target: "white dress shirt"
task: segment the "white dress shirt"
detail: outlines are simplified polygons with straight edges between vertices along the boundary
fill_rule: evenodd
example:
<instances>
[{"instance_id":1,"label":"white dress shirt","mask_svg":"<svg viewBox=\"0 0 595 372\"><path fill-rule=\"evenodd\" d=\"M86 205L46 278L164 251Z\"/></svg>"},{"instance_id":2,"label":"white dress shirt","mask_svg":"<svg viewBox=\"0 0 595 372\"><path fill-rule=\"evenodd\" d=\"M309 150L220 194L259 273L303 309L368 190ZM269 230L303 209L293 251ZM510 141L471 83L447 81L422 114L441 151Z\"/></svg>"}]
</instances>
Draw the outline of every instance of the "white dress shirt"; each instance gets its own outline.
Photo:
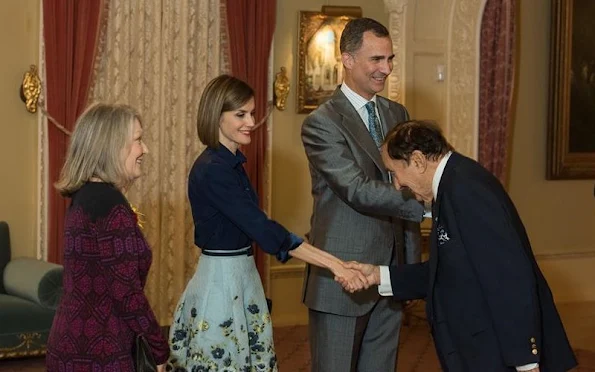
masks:
<instances>
[{"instance_id":1,"label":"white dress shirt","mask_svg":"<svg viewBox=\"0 0 595 372\"><path fill-rule=\"evenodd\" d=\"M367 110L365 106L369 101L373 101L375 105L375 109L377 118L379 124L381 124L380 117L378 110L377 103L377 96L375 95L369 100L367 100L358 94L350 88L348 86L344 81L340 87L340 89L358 113L369 132L369 115ZM380 125L380 126L382 130L382 125Z\"/></svg>"},{"instance_id":2,"label":"white dress shirt","mask_svg":"<svg viewBox=\"0 0 595 372\"><path fill-rule=\"evenodd\" d=\"M378 287L378 291L381 296L392 296L393 294L392 288L390 280L390 272L388 266L380 265L380 284ZM432 182L432 187L433 197L436 201L439 185L445 168L449 159L453 152L449 152L441 159L436 169ZM528 371L538 367L538 363L533 363L525 365L516 367L517 371Z\"/></svg>"}]
</instances>

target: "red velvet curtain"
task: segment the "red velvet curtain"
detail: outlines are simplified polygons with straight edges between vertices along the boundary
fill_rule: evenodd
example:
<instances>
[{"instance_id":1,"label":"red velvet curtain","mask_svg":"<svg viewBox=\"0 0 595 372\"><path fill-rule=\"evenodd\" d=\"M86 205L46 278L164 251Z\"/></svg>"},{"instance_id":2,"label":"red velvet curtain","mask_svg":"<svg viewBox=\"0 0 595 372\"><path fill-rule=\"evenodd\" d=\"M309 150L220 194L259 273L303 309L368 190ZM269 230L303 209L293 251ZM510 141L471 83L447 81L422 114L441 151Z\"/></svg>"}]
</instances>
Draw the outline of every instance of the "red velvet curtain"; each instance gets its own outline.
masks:
<instances>
[{"instance_id":1,"label":"red velvet curtain","mask_svg":"<svg viewBox=\"0 0 595 372\"><path fill-rule=\"evenodd\" d=\"M235 0L227 3L227 20L229 35L232 72L234 76L244 80L252 86L255 91L255 100L256 110L255 121L258 122L266 115L267 107L268 77L268 66L276 15L276 0ZM252 135L252 143L248 146L241 149L248 159L245 168L253 186L257 190L261 203L264 198L264 174L267 127L263 125ZM264 252L255 248L255 257L257 266L262 277L264 272L265 260Z\"/></svg>"},{"instance_id":2,"label":"red velvet curtain","mask_svg":"<svg viewBox=\"0 0 595 372\"><path fill-rule=\"evenodd\" d=\"M511 124L511 114L514 83L515 45L515 18L516 0L487 0L482 18L480 48L480 85L479 108L479 138L478 161L500 179L503 185L507 185L509 169L509 157L512 131Z\"/></svg>"},{"instance_id":3,"label":"red velvet curtain","mask_svg":"<svg viewBox=\"0 0 595 372\"><path fill-rule=\"evenodd\" d=\"M43 28L45 47L46 86L47 94L47 112L69 131L73 130L76 119L87 105L87 96L91 82L100 22L104 0L43 0ZM48 221L48 258L50 262L61 263L63 259L63 236L64 222L67 200L58 194L52 185L57 181L64 161L69 137L50 122L48 126L49 185L48 196L49 200Z\"/></svg>"}]
</instances>

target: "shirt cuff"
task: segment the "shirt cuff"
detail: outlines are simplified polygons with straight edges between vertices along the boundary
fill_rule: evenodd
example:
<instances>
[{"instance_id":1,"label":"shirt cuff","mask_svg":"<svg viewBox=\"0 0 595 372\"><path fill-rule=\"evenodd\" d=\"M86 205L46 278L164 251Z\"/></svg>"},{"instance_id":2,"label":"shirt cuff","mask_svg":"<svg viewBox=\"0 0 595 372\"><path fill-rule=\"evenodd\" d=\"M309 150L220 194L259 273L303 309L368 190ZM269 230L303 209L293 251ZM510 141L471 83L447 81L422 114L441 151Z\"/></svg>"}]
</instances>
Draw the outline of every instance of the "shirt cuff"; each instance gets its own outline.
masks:
<instances>
[{"instance_id":1,"label":"shirt cuff","mask_svg":"<svg viewBox=\"0 0 595 372\"><path fill-rule=\"evenodd\" d=\"M378 291L381 296L393 296L393 292L392 287L390 280L390 272L388 266L381 266L383 265L379 266L380 270L380 284L378 287Z\"/></svg>"},{"instance_id":2,"label":"shirt cuff","mask_svg":"<svg viewBox=\"0 0 595 372\"><path fill-rule=\"evenodd\" d=\"M283 263L287 262L291 257L289 254L289 251L294 249L301 245L304 240L292 233L289 233L285 239L282 245L276 255L277 260Z\"/></svg>"},{"instance_id":3,"label":"shirt cuff","mask_svg":"<svg viewBox=\"0 0 595 372\"><path fill-rule=\"evenodd\" d=\"M432 204L430 203L425 202L422 204L424 207L424 212L422 218L426 218L431 219L432 217Z\"/></svg>"},{"instance_id":4,"label":"shirt cuff","mask_svg":"<svg viewBox=\"0 0 595 372\"><path fill-rule=\"evenodd\" d=\"M533 363L529 364L521 366L517 366L516 369L518 371L528 371L536 368L540 365L537 363Z\"/></svg>"}]
</instances>

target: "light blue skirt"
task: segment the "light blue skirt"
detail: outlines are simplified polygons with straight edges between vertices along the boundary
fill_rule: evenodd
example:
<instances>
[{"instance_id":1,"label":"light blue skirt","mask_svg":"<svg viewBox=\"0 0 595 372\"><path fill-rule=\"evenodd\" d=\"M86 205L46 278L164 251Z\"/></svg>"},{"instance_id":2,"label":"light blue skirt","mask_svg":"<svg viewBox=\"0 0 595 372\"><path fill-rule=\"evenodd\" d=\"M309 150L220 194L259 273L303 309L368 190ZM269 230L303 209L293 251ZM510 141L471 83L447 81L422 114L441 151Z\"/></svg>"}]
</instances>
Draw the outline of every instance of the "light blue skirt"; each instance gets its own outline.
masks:
<instances>
[{"instance_id":1,"label":"light blue skirt","mask_svg":"<svg viewBox=\"0 0 595 372\"><path fill-rule=\"evenodd\" d=\"M208 256L203 253L201 257L195 274L188 284L177 306L170 332L170 344L171 354L167 367L168 371L186 371L190 372L223 371L245 372L278 371L277 362L273 342L272 325L262 285L253 256L243 255L227 257Z\"/></svg>"}]
</instances>

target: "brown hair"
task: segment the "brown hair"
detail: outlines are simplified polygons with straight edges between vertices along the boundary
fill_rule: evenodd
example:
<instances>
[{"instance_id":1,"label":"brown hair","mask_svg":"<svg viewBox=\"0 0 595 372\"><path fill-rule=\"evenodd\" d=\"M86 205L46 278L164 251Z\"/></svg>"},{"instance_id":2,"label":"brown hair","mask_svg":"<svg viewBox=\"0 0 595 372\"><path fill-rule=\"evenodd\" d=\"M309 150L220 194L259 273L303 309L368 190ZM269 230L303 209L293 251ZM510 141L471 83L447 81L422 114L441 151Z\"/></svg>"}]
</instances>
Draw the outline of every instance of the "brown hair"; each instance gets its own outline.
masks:
<instances>
[{"instance_id":1,"label":"brown hair","mask_svg":"<svg viewBox=\"0 0 595 372\"><path fill-rule=\"evenodd\" d=\"M214 148L219 148L219 127L222 113L226 112L236 110L243 106L249 100L254 97L254 91L248 84L239 79L229 75L220 75L209 82L202 94L198 108L197 123L197 131L199 140L205 145Z\"/></svg>"},{"instance_id":2,"label":"brown hair","mask_svg":"<svg viewBox=\"0 0 595 372\"><path fill-rule=\"evenodd\" d=\"M389 37L390 35L385 26L373 19L369 18L357 18L348 22L342 33L340 41L340 53L348 53L352 54L356 52L361 48L363 41L363 36L366 31L372 31L376 37Z\"/></svg>"},{"instance_id":3,"label":"brown hair","mask_svg":"<svg viewBox=\"0 0 595 372\"><path fill-rule=\"evenodd\" d=\"M384 142L386 146L387 152L390 158L398 160L404 160L409 163L411 155L415 150L422 152L429 160L436 160L442 156L446 155L449 151L453 151L453 148L444 137L440 128L434 121L424 120L410 120L395 126L387 135Z\"/></svg>"}]
</instances>

